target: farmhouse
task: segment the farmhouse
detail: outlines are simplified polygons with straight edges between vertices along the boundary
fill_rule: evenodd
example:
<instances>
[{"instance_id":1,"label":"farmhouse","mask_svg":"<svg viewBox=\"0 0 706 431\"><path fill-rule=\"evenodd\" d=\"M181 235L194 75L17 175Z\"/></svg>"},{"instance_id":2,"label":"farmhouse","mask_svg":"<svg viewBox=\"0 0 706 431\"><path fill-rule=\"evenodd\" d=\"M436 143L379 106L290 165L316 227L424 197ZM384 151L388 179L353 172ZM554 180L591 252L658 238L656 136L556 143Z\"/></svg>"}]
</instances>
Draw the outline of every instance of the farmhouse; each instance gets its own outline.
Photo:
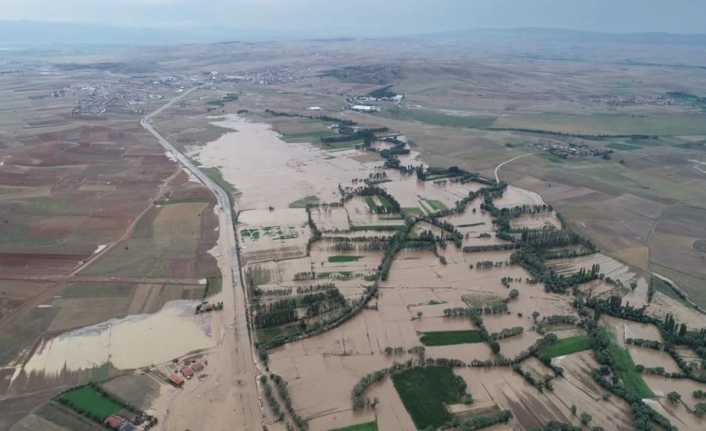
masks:
<instances>
[{"instance_id":1,"label":"farmhouse","mask_svg":"<svg viewBox=\"0 0 706 431\"><path fill-rule=\"evenodd\" d=\"M182 387L184 383L184 379L180 376L177 374L173 374L169 377L169 381L174 385L177 387Z\"/></svg>"},{"instance_id":2,"label":"farmhouse","mask_svg":"<svg viewBox=\"0 0 706 431\"><path fill-rule=\"evenodd\" d=\"M191 379L194 375L194 370L190 367L186 367L181 370L181 371L183 375L186 379Z\"/></svg>"},{"instance_id":3,"label":"farmhouse","mask_svg":"<svg viewBox=\"0 0 706 431\"><path fill-rule=\"evenodd\" d=\"M121 417L115 414L114 414L110 416L109 416L104 420L104 424L111 428L115 429L119 429L123 424L125 420Z\"/></svg>"},{"instance_id":4,"label":"farmhouse","mask_svg":"<svg viewBox=\"0 0 706 431\"><path fill-rule=\"evenodd\" d=\"M203 370L204 368L204 364L201 362L196 362L191 365L191 367L194 372L199 372Z\"/></svg>"}]
</instances>

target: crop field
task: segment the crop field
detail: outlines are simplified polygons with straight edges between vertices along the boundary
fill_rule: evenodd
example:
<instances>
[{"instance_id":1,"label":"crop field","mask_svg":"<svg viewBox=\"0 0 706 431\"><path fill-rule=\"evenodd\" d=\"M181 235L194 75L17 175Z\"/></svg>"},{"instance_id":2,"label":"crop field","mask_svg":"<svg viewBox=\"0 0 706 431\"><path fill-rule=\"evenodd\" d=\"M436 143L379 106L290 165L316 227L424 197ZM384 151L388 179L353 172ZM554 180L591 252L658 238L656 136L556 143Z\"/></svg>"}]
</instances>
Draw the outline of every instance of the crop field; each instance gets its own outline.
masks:
<instances>
[{"instance_id":1,"label":"crop field","mask_svg":"<svg viewBox=\"0 0 706 431\"><path fill-rule=\"evenodd\" d=\"M592 345L592 341L590 337L586 335L577 336L566 338L562 338L553 345L542 350L540 354L542 357L553 358L591 349Z\"/></svg>"},{"instance_id":2,"label":"crop field","mask_svg":"<svg viewBox=\"0 0 706 431\"><path fill-rule=\"evenodd\" d=\"M338 428L334 430L330 430L333 431L376 431L378 430L377 423L375 422L368 422L362 424L350 426L342 428Z\"/></svg>"},{"instance_id":3,"label":"crop field","mask_svg":"<svg viewBox=\"0 0 706 431\"><path fill-rule=\"evenodd\" d=\"M62 400L69 406L74 409L86 412L89 416L98 418L102 421L106 417L119 411L122 407L98 392L92 387L87 385L67 392L61 395L58 400Z\"/></svg>"},{"instance_id":4,"label":"crop field","mask_svg":"<svg viewBox=\"0 0 706 431\"><path fill-rule=\"evenodd\" d=\"M452 418L446 409L446 405L457 403L462 395L452 371L447 368L437 367L427 367L406 371L393 377L395 388L418 429L424 429L429 426L438 427Z\"/></svg>"},{"instance_id":5,"label":"crop field","mask_svg":"<svg viewBox=\"0 0 706 431\"><path fill-rule=\"evenodd\" d=\"M468 330L466 331L448 331L424 332L420 338L420 341L426 346L439 346L483 342L479 331L475 330Z\"/></svg>"}]
</instances>

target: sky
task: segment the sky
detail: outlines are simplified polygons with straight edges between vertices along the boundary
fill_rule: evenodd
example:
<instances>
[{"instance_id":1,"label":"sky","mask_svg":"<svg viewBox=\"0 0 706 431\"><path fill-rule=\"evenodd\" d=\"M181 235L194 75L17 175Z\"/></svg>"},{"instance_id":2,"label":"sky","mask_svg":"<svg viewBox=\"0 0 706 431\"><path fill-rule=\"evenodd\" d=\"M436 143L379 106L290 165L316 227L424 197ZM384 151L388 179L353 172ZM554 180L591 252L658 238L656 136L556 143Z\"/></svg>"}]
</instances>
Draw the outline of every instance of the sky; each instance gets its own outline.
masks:
<instances>
[{"instance_id":1,"label":"sky","mask_svg":"<svg viewBox=\"0 0 706 431\"><path fill-rule=\"evenodd\" d=\"M271 31L279 34L304 35L308 37L377 37L427 33L474 28L546 27L608 32L641 32L706 33L706 0L385 0L0 0L0 21L22 20L168 29L226 29Z\"/></svg>"}]
</instances>

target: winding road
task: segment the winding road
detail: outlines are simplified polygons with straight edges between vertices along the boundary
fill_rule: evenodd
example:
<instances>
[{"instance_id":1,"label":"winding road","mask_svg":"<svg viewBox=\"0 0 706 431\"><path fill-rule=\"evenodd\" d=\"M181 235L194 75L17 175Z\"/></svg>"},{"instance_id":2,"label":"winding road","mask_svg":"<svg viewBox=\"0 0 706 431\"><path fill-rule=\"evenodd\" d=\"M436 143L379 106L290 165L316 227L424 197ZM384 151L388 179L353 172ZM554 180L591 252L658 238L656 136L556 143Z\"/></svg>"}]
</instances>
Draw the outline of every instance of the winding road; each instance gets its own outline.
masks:
<instances>
[{"instance_id":1,"label":"winding road","mask_svg":"<svg viewBox=\"0 0 706 431\"><path fill-rule=\"evenodd\" d=\"M496 167L494 172L495 178L498 183L500 182L498 173L500 168L504 165L511 162L524 157L535 155L541 153L531 153L527 154L521 155L505 161L501 163Z\"/></svg>"},{"instance_id":2,"label":"winding road","mask_svg":"<svg viewBox=\"0 0 706 431\"><path fill-rule=\"evenodd\" d=\"M219 231L218 245L220 252L214 253L222 273L223 289L214 300L222 300L224 304L223 312L213 313L212 330L211 336L217 344L209 358L208 378L196 385L188 385L170 400L166 416L161 422L162 429L182 431L186 429L221 430L262 430L261 415L256 383L257 368L253 354L254 350L247 323L247 296L242 282L231 206L228 194L197 167L151 126L150 120L201 87L197 86L186 91L142 119L140 124L194 176L213 191L218 201Z\"/></svg>"}]
</instances>

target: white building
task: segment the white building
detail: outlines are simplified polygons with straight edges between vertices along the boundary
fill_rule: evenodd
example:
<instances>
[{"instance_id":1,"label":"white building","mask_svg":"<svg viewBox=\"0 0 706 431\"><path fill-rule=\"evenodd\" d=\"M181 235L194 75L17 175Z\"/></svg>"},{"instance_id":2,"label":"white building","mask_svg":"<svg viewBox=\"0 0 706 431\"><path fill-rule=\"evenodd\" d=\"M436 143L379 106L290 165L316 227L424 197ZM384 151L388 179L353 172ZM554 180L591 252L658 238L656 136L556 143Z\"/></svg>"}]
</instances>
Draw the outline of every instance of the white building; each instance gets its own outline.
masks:
<instances>
[{"instance_id":1,"label":"white building","mask_svg":"<svg viewBox=\"0 0 706 431\"><path fill-rule=\"evenodd\" d=\"M378 112L381 110L380 107L376 106L368 105L352 105L350 109L354 111L363 112Z\"/></svg>"}]
</instances>

